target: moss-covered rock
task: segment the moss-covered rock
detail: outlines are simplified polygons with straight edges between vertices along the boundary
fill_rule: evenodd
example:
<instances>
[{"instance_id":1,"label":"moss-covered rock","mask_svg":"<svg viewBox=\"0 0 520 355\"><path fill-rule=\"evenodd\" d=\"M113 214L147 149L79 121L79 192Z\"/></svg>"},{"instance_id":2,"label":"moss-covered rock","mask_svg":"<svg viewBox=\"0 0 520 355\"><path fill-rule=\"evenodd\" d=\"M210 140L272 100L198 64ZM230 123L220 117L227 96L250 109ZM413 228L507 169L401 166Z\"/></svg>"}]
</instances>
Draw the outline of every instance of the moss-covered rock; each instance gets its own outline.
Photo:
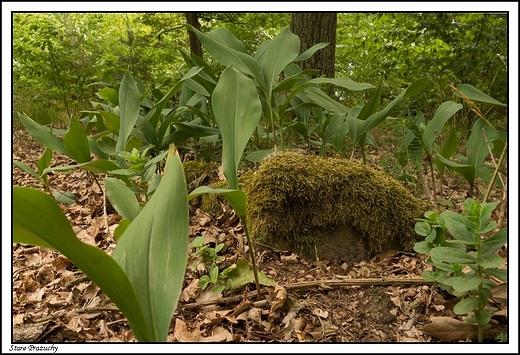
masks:
<instances>
[{"instance_id":1,"label":"moss-covered rock","mask_svg":"<svg viewBox=\"0 0 520 355\"><path fill-rule=\"evenodd\" d=\"M381 172L361 164L344 159L302 155L298 153L288 151L275 154L265 159L260 168L243 187L248 197L248 222L252 237L258 241L272 245L294 250L306 257L313 257L316 249L320 255L351 261L360 261L380 250L398 248L410 251L416 240L414 229L414 219L421 216L425 207L421 200L417 199L398 182Z\"/></svg>"},{"instance_id":2,"label":"moss-covered rock","mask_svg":"<svg viewBox=\"0 0 520 355\"><path fill-rule=\"evenodd\" d=\"M192 160L183 163L184 171L189 192L190 192L199 186L208 185L218 179L218 164L215 162L205 162L196 160Z\"/></svg>"}]
</instances>

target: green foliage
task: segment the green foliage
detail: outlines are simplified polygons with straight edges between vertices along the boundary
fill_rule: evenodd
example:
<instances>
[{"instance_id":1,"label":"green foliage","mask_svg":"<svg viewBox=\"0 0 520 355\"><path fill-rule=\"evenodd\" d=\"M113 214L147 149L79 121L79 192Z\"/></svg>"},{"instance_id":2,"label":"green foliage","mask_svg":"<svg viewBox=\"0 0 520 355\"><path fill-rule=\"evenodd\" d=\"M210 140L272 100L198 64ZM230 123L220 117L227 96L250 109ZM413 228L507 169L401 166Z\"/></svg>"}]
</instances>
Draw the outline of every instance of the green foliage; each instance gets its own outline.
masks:
<instances>
[{"instance_id":1,"label":"green foliage","mask_svg":"<svg viewBox=\"0 0 520 355\"><path fill-rule=\"evenodd\" d=\"M491 215L496 207L496 203L481 203L469 198L464 203L464 213L460 214L447 210L438 215L434 212L430 211L425 214L426 219L419 219L416 224L415 229L418 234L425 237L425 240L415 244L414 250L420 253L429 255L428 264L434 266L434 271L426 271L422 274L427 281L437 281L440 287L454 295L463 298L454 306L454 312L461 315L471 313L472 317L466 319L466 322L478 324L479 332L479 341L483 341L483 330L491 327L488 323L495 308L487 306L488 300L492 297L491 289L497 285L490 276L503 281L507 281L507 271L501 268L504 262L503 258L495 253L507 242L507 227L486 238L485 235L496 229L497 223L491 220ZM446 234L447 230L451 234L451 239Z\"/></svg>"},{"instance_id":2,"label":"green foliage","mask_svg":"<svg viewBox=\"0 0 520 355\"><path fill-rule=\"evenodd\" d=\"M186 185L180 160L175 148L171 147L166 163L164 175L156 194L126 229L111 257L95 247L80 242L74 234L69 222L57 204L47 195L39 191L21 187L13 187L14 204L13 214L14 242L32 244L54 249L60 251L88 276L118 307L128 319L135 336L140 341L166 341L170 322L178 300L183 282L188 250L188 209Z\"/></svg>"}]
</instances>

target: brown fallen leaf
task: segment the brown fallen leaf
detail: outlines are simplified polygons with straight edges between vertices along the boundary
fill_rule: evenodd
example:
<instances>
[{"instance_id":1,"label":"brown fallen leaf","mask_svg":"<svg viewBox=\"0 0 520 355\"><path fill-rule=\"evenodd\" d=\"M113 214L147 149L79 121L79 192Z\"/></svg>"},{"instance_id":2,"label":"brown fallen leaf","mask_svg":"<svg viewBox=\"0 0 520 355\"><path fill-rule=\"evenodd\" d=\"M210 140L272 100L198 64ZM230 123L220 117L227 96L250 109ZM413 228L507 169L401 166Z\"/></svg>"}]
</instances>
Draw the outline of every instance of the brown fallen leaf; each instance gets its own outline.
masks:
<instances>
[{"instance_id":1,"label":"brown fallen leaf","mask_svg":"<svg viewBox=\"0 0 520 355\"><path fill-rule=\"evenodd\" d=\"M185 322L178 318L176 318L175 323L174 333L174 337L177 341L182 342L198 342L200 338L200 330L198 327L191 331L189 331Z\"/></svg>"},{"instance_id":2,"label":"brown fallen leaf","mask_svg":"<svg viewBox=\"0 0 520 355\"><path fill-rule=\"evenodd\" d=\"M431 317L431 323L423 327L421 330L425 333L443 341L455 341L469 339L474 340L478 339L478 329L476 325L457 320L449 317ZM500 330L491 328L484 331L484 339L493 339Z\"/></svg>"}]
</instances>

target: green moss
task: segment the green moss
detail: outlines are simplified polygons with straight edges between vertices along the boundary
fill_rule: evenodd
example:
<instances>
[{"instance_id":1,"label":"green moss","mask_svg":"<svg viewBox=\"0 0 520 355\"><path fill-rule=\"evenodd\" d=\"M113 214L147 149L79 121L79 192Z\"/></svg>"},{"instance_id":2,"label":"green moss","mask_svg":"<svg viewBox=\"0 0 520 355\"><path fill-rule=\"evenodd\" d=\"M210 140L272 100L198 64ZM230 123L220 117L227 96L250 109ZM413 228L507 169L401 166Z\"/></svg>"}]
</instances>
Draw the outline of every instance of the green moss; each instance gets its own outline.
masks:
<instances>
[{"instance_id":1,"label":"green moss","mask_svg":"<svg viewBox=\"0 0 520 355\"><path fill-rule=\"evenodd\" d=\"M319 245L320 237L329 231L345 225L353 227L368 243L370 250L374 252L396 244L407 250L411 249L415 243L414 218L420 217L424 209L423 203L408 192L400 183L381 172L361 164L355 163L342 158L327 158L303 155L289 151L275 154L267 158L259 169L243 187L248 197L248 222L251 234L255 239L270 244L291 246L297 250L314 250L314 245Z\"/></svg>"},{"instance_id":2,"label":"green moss","mask_svg":"<svg viewBox=\"0 0 520 355\"><path fill-rule=\"evenodd\" d=\"M217 194L203 194L201 200L201 209L206 212L215 215L219 214L221 211L221 204L228 204L225 198ZM245 172L240 175L238 180L240 189L244 189L245 184L246 184L250 181L256 170L252 169ZM217 181L208 185L211 187L217 189L225 189L230 188L226 180L221 181Z\"/></svg>"},{"instance_id":3,"label":"green moss","mask_svg":"<svg viewBox=\"0 0 520 355\"><path fill-rule=\"evenodd\" d=\"M208 185L214 181L218 178L218 164L214 162L208 162L210 163L194 160L183 163L184 170L189 192L190 192L199 186Z\"/></svg>"}]
</instances>

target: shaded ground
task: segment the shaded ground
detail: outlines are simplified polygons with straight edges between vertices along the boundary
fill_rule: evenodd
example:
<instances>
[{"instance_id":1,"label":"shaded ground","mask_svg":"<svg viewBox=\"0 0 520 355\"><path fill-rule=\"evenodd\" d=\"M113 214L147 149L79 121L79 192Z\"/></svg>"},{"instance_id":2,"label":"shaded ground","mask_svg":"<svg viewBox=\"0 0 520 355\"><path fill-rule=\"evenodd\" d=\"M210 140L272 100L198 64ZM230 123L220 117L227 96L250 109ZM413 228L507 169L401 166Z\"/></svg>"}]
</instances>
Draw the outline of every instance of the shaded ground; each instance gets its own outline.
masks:
<instances>
[{"instance_id":1,"label":"shaded ground","mask_svg":"<svg viewBox=\"0 0 520 355\"><path fill-rule=\"evenodd\" d=\"M258 300L252 284L233 295L222 295L200 290L197 280L206 273L202 264L193 269L193 259L189 260L182 296L171 324L169 342L412 342L471 341L476 335L475 329L465 327L462 317L454 315L452 309L457 300L433 286L421 281L420 274L426 267L424 258L415 254L392 251L381 252L370 261L352 264L331 260L308 262L289 252L255 245L260 269L283 287L263 289L262 298ZM53 251L37 247L13 244L13 342L131 342L135 339L125 319L104 294L64 257ZM76 170L68 174L49 174L49 181L53 188L72 191L78 199L74 205L60 205L71 221L78 238L111 254L115 246L113 232L120 218L113 210L104 215L102 193L85 172ZM195 208L191 217L190 238L203 235L209 245L225 244L219 264L222 268L231 265L240 257L247 257L247 248L239 221L232 211L226 218L214 218ZM16 132L13 158L34 166L44 149L22 132ZM496 334L507 331L507 301L506 284L494 290L493 306L500 308L492 320L492 328L486 336L492 341ZM12 184L44 188L35 179L15 167ZM71 163L66 157L54 156L52 165L66 165Z\"/></svg>"}]
</instances>

